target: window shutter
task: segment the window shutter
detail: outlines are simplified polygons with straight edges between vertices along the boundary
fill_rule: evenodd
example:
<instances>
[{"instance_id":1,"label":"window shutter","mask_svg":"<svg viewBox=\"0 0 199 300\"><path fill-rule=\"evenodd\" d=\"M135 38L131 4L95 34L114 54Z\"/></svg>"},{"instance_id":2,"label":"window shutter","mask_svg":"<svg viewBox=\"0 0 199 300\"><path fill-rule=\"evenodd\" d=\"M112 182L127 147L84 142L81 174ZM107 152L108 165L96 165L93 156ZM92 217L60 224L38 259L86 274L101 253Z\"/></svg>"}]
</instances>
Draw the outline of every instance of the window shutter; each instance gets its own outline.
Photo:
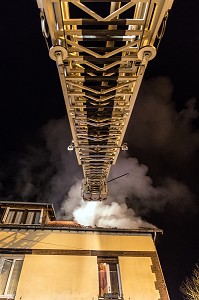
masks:
<instances>
[{"instance_id":1,"label":"window shutter","mask_svg":"<svg viewBox=\"0 0 199 300\"><path fill-rule=\"evenodd\" d=\"M23 215L24 211L16 211L16 214L14 223L17 224L21 224L21 222Z\"/></svg>"},{"instance_id":2,"label":"window shutter","mask_svg":"<svg viewBox=\"0 0 199 300\"><path fill-rule=\"evenodd\" d=\"M35 212L33 211L28 211L25 224L28 224L29 225L33 223L33 220Z\"/></svg>"},{"instance_id":3,"label":"window shutter","mask_svg":"<svg viewBox=\"0 0 199 300\"><path fill-rule=\"evenodd\" d=\"M6 219L8 215L10 208L11 207L7 207L5 210L5 211L4 215L2 219L2 223L5 223L6 221Z\"/></svg>"},{"instance_id":4,"label":"window shutter","mask_svg":"<svg viewBox=\"0 0 199 300\"><path fill-rule=\"evenodd\" d=\"M44 211L44 209L42 209L41 212L40 216L39 223L42 224L43 215Z\"/></svg>"}]
</instances>

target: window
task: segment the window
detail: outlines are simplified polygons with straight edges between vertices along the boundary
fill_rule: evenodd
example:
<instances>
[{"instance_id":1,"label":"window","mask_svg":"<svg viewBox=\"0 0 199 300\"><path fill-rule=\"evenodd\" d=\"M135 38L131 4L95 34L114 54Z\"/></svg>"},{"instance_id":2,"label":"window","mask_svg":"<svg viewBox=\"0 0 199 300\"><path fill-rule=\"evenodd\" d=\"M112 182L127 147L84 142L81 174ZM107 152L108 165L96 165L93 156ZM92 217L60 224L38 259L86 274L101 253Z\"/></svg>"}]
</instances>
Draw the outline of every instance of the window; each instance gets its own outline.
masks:
<instances>
[{"instance_id":1,"label":"window","mask_svg":"<svg viewBox=\"0 0 199 300\"><path fill-rule=\"evenodd\" d=\"M119 268L118 258L100 257L98 257L98 265L99 285L99 298L114 299L121 299L122 297L122 292L120 275Z\"/></svg>"},{"instance_id":2,"label":"window","mask_svg":"<svg viewBox=\"0 0 199 300\"><path fill-rule=\"evenodd\" d=\"M6 298L10 298L14 299L16 292L18 283L23 261L23 257L16 257L2 256L0 259L0 297L3 296Z\"/></svg>"},{"instance_id":3,"label":"window","mask_svg":"<svg viewBox=\"0 0 199 300\"><path fill-rule=\"evenodd\" d=\"M13 209L8 207L5 210L2 220L3 223L12 224L35 224L40 224L42 220L43 212L43 210L39 210L19 209Z\"/></svg>"}]
</instances>

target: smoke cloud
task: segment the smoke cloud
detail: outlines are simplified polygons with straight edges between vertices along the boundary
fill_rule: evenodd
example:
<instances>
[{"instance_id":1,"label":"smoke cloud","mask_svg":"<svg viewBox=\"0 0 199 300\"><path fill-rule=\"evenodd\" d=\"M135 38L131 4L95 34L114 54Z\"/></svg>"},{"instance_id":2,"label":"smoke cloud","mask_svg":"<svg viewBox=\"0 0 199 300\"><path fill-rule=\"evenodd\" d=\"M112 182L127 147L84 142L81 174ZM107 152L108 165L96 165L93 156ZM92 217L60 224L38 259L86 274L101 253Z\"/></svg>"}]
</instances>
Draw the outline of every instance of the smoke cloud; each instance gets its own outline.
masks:
<instances>
[{"instance_id":1,"label":"smoke cloud","mask_svg":"<svg viewBox=\"0 0 199 300\"><path fill-rule=\"evenodd\" d=\"M26 150L18 155L17 159L11 159L9 163L9 167L3 172L0 178L0 186L1 198L5 200L9 200L47 202L53 203L56 209L58 210L62 201L72 185L79 179L82 178L82 173L81 169L78 165L75 153L67 150L67 146L70 144L72 139L69 126L66 118L50 120L46 125L42 127L32 141L31 145L26 146Z\"/></svg>"},{"instance_id":2,"label":"smoke cloud","mask_svg":"<svg viewBox=\"0 0 199 300\"><path fill-rule=\"evenodd\" d=\"M135 148L146 154L159 155L166 161L176 165L182 162L189 161L199 148L199 135L198 130L194 129L193 122L198 116L198 112L196 108L196 99L192 99L187 102L185 108L178 112L175 108L174 103L172 100L173 87L170 81L167 77L159 77L157 78L153 78L143 82L127 131L125 139L126 139L133 150Z\"/></svg>"},{"instance_id":3,"label":"smoke cloud","mask_svg":"<svg viewBox=\"0 0 199 300\"><path fill-rule=\"evenodd\" d=\"M74 219L79 223L85 225L105 227L134 228L147 227L149 228L154 226L143 220L138 216L146 216L149 211L163 211L166 206L170 205L178 209L179 212L183 212L192 206L194 206L193 197L187 186L182 183L170 178L165 178L162 186L154 187L152 180L147 174L148 170L147 166L138 163L137 159L124 156L119 158L117 164L111 169L110 178L115 178L125 173L130 173L125 176L110 182L109 187L109 196L107 200L102 202L86 202L81 199L81 181L72 186L66 198L63 202L61 210L62 213L66 219Z\"/></svg>"},{"instance_id":4,"label":"smoke cloud","mask_svg":"<svg viewBox=\"0 0 199 300\"><path fill-rule=\"evenodd\" d=\"M62 205L61 209L62 215L64 211L64 218L70 220L71 218L75 220L79 223L86 226L108 227L127 228L132 228L136 229L141 227L154 228L154 226L142 220L141 217L136 216L135 212L130 208L128 208L125 202L124 195L123 196L123 203L116 202L109 196L107 200L102 202L95 202L97 201L88 202L83 200L80 195L81 189L81 182L77 182L70 190L68 195Z\"/></svg>"},{"instance_id":5,"label":"smoke cloud","mask_svg":"<svg viewBox=\"0 0 199 300\"><path fill-rule=\"evenodd\" d=\"M51 120L42 130L46 144L48 150L50 154L50 164L53 165L55 170L49 181L48 190L47 188L46 197L48 201L54 203L55 201L59 202L62 201L66 193L76 180L82 177L81 169L78 165L75 153L74 151L68 151L67 146L71 143L72 139L69 126L64 118L60 120Z\"/></svg>"}]
</instances>

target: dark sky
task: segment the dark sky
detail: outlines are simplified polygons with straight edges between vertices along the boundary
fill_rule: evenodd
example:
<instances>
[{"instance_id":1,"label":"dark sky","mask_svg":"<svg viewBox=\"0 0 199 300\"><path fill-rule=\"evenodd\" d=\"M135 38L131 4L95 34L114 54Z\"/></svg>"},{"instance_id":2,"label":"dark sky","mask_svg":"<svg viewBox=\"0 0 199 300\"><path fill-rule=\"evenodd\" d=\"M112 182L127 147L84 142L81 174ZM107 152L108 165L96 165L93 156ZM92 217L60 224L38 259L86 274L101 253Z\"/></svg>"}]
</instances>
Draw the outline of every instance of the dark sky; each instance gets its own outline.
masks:
<instances>
[{"instance_id":1,"label":"dark sky","mask_svg":"<svg viewBox=\"0 0 199 300\"><path fill-rule=\"evenodd\" d=\"M199 138L198 101L199 97L198 80L199 58L199 4L197 0L175 0L169 17L165 35L160 45L156 58L149 64L125 138L129 145L129 156L137 158L140 164L148 166L148 176L154 181L147 184L151 187L149 193L161 193L162 199L153 198L151 194L142 201L136 193L128 195L130 205L146 220L164 230L164 235L157 239L157 248L168 288L171 300L179 300L183 298L179 290L179 285L186 276L190 276L193 266L198 261L199 245L198 241L199 227L198 198L199 194L198 179L198 170L199 164L198 154ZM0 2L1 59L0 144L0 194L1 200L31 201L55 201L55 205L58 209L66 193L77 178L81 178L81 170L77 167L75 153L68 153L66 149L71 140L70 130L68 126L64 102L55 63L50 60L44 39L41 33L39 12L35 1L20 0L16 1L12 0ZM142 166L137 169L142 171L142 175L146 179ZM124 164L122 171L126 171Z\"/></svg>"}]
</instances>

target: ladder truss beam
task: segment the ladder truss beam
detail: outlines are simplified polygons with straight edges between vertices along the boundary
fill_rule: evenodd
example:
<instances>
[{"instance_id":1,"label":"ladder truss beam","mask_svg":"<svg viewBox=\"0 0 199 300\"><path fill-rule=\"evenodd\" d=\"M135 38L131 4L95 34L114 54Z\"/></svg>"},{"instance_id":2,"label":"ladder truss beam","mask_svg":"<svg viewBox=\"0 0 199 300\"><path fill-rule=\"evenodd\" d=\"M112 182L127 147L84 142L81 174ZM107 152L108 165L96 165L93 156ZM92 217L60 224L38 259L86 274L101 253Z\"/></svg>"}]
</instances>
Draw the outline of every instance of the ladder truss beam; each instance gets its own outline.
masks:
<instances>
[{"instance_id":1,"label":"ladder truss beam","mask_svg":"<svg viewBox=\"0 0 199 300\"><path fill-rule=\"evenodd\" d=\"M72 147L75 149L78 161L82 166L84 175L83 186L83 199L88 200L102 200L107 198L107 181L111 166L116 162L120 149L127 149L122 146L124 136L148 61L152 59L156 53L155 47L159 42L157 38L158 34L163 27L168 11L171 7L174 0L73 0L36 0L41 11L42 30L48 44L49 43L48 32L51 40L50 57L56 61L73 138Z\"/></svg>"}]
</instances>

